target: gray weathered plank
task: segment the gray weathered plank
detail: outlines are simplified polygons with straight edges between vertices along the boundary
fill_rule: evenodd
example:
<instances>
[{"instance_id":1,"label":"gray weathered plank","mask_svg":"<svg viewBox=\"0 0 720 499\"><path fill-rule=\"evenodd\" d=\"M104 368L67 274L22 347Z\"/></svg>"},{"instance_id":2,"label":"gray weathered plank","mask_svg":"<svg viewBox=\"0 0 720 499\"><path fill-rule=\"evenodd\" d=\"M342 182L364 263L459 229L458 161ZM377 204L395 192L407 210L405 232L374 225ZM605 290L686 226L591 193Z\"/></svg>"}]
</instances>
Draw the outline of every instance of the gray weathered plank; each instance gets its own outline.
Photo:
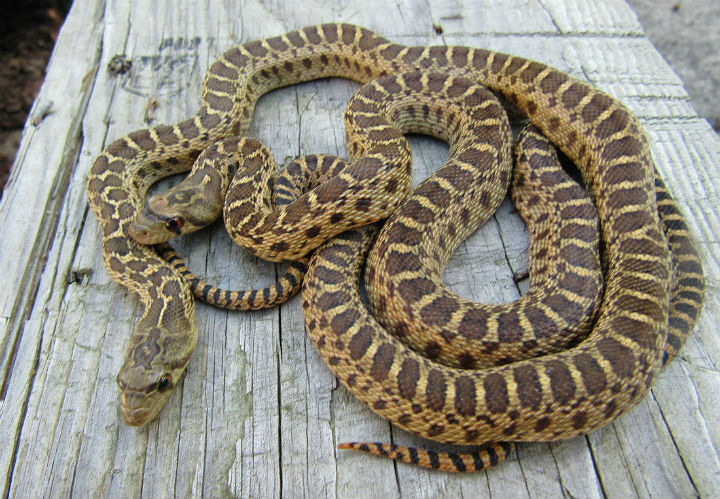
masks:
<instances>
[{"instance_id":1,"label":"gray weathered plank","mask_svg":"<svg viewBox=\"0 0 720 499\"><path fill-rule=\"evenodd\" d=\"M52 101L54 111L36 126L28 124L13 173L0 206L0 273L7 284L0 292L0 345L2 349L0 439L7 443L0 455L0 488L12 496L260 496L361 497L365 496L588 497L720 496L719 409L717 393L720 344L714 326L720 311L717 294L720 264L717 194L720 142L706 122L697 118L680 81L644 37L635 17L623 1L595 2L588 0L420 1L266 2L247 0L190 3L76 0L58 42L35 110ZM339 21L361 24L393 40L409 44L463 44L486 47L541 60L591 82L621 99L643 120L659 168L684 211L704 259L709 295L700 325L677 360L663 371L648 398L613 424L587 436L556 443L522 444L508 461L486 473L462 476L432 472L335 449L340 441L363 439L433 445L390 426L338 386L304 333L298 297L273 311L231 314L198 304L199 342L185 378L155 422L143 429L125 427L120 420L115 382L126 340L141 314L137 301L107 277L100 258L98 224L88 210L83 185L93 158L113 139L146 125L143 121L150 99L158 102L154 124L177 122L196 110L202 76L213 59L233 44L278 34L310 24ZM343 108L358 84L331 79L274 91L259 102L250 133L269 145L280 164L297 155L323 152L344 155ZM507 201L495 217L458 248L444 277L453 290L471 299L496 303L515 299L525 287L514 284L512 274L527 267L527 234ZM213 228L182 239L178 246L192 268L227 288L270 284L278 269L234 246L218 223ZM415 184L437 168L447 155L447 146L432 139L412 138ZM130 73L114 78L105 68L111 57L123 52L134 61Z\"/></svg>"}]
</instances>

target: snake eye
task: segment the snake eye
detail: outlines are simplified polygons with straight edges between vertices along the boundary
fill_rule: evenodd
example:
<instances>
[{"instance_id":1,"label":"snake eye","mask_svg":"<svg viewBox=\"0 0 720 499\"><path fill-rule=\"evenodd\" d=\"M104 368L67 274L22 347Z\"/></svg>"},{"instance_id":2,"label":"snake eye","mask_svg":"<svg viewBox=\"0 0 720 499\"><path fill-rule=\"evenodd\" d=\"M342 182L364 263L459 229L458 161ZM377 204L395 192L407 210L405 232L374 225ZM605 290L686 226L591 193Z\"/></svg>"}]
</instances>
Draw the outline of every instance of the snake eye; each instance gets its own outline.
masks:
<instances>
[{"instance_id":1,"label":"snake eye","mask_svg":"<svg viewBox=\"0 0 720 499\"><path fill-rule=\"evenodd\" d=\"M164 392L171 388L172 388L172 376L169 374L163 374L160 379L158 383L158 391L160 392Z\"/></svg>"},{"instance_id":2,"label":"snake eye","mask_svg":"<svg viewBox=\"0 0 720 499\"><path fill-rule=\"evenodd\" d=\"M176 216L170 218L166 221L165 225L168 230L179 234L182 228L183 224L183 218Z\"/></svg>"}]
</instances>

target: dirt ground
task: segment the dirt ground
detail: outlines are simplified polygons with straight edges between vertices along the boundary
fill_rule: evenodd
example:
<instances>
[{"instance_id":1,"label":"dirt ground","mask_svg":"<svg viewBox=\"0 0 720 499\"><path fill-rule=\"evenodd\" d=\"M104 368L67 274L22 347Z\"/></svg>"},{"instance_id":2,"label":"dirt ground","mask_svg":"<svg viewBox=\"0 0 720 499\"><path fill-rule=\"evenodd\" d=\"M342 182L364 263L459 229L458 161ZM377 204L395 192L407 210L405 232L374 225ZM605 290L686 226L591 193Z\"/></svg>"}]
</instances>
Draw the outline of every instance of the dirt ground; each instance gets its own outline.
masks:
<instances>
[{"instance_id":1,"label":"dirt ground","mask_svg":"<svg viewBox=\"0 0 720 499\"><path fill-rule=\"evenodd\" d=\"M56 7L45 7L19 2L10 7L4 1L0 8L0 195L7 180L21 137L25 121L45 76L45 69L60 27L64 19L64 9Z\"/></svg>"}]
</instances>

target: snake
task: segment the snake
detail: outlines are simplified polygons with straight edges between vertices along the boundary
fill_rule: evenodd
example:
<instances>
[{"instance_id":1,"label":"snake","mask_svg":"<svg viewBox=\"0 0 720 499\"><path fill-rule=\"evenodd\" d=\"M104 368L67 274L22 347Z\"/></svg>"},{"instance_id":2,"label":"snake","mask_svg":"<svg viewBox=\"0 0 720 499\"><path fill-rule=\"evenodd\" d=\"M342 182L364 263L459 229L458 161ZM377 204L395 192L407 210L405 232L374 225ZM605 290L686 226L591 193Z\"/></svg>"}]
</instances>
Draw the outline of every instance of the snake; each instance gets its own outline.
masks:
<instances>
[{"instance_id":1,"label":"snake","mask_svg":"<svg viewBox=\"0 0 720 499\"><path fill-rule=\"evenodd\" d=\"M211 65L203 83L200 110L192 117L179 123L135 131L110 143L94 161L87 182L88 201L100 224L103 261L112 278L139 296L145 312L129 341L118 377L123 419L130 425L143 425L155 418L185 370L197 340L192 291L183 276L150 246L130 236L138 214L164 203L143 204L148 187L161 177L188 170L203 150L222 139L246 135L258 97L273 89L318 78L345 77L365 84L382 76L419 71L481 83L513 105L577 166L599 214L605 272L603 295L589 334L567 349L509 364L470 369L440 364L405 345L374 319L357 293L361 261L372 238L370 229L349 230L390 216L409 192L409 151L399 137L372 136L375 117L354 115L366 121L366 144L349 139L348 150L359 159L341 173L277 211L254 212L241 198L225 206L225 214L232 210L245 222L229 228L233 237L246 238L255 254L273 260L302 257L315 248L303 286L303 309L307 330L332 371L350 391L377 413L405 429L440 442L467 445L489 445L471 454L441 453L376 443L351 443L340 445L453 472L486 469L510 454L509 442L567 438L605 425L643 399L662 365L675 356L697 321L704 296L704 278L700 261L682 216L655 169L646 137L638 121L618 100L546 64L484 49L458 46L402 46L363 28L345 24L323 24L232 47ZM180 217L161 215L161 226L173 237L191 225ZM308 222L303 231L287 231L291 220ZM423 299L439 297L437 286L427 286ZM354 209L340 214L336 209L338 199ZM459 187L448 181L440 186L451 195ZM374 150L376 142L391 146ZM441 86L435 90L446 93L451 87Z\"/></svg>"},{"instance_id":2,"label":"snake","mask_svg":"<svg viewBox=\"0 0 720 499\"><path fill-rule=\"evenodd\" d=\"M453 293L442 283L442 273L457 246L489 218L507 190L504 184L493 201L488 185L492 185L483 169L499 170L490 153L500 148L482 136L472 138L472 147L451 146L450 160L412 193L412 198L403 202L387 221L367 257L365 282L370 312L382 325L426 357L441 364L469 369L513 362L562 350L576 343L589 329L600 302L602 283L597 213L588 195L562 168L554 147L535 127L528 127L519 135L515 147L516 162L511 193L514 206L530 230L529 265L530 287L518 301L493 306L476 304ZM434 245L422 244L425 240L436 241ZM466 151L484 150L484 155Z\"/></svg>"},{"instance_id":3,"label":"snake","mask_svg":"<svg viewBox=\"0 0 720 499\"><path fill-rule=\"evenodd\" d=\"M193 226L178 231L186 233L208 226L218 217L223 208L230 182L234 181L234 195L254 206L264 203L266 213L284 207L349 167L349 163L342 158L328 154L313 154L295 158L278 174L272 154L267 147L255 139L238 137L220 141L204 151L197 160L190 175L178 186L161 195L150 196L144 209L128 228L132 238L155 244L159 254L187 281L194 296L208 304L228 310L258 310L282 304L298 292L307 268L308 256L289 261L287 269L274 285L258 290L229 290L220 288L199 277L191 271L182 258L167 241L167 220L173 220L173 224L182 224L188 219ZM225 215L226 224L232 226L238 223L236 210ZM254 166L249 163L254 155L259 159ZM220 188L209 178L215 178L221 182ZM248 196L246 192L255 193L255 197Z\"/></svg>"}]
</instances>

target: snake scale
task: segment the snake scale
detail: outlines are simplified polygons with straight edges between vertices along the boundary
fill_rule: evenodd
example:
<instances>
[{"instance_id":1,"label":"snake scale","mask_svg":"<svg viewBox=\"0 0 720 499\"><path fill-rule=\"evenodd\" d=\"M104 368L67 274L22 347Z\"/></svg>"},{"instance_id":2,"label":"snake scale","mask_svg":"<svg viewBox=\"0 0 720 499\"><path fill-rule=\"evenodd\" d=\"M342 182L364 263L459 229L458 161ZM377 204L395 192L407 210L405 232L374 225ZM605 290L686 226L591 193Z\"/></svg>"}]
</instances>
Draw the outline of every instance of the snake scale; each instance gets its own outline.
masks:
<instances>
[{"instance_id":1,"label":"snake scale","mask_svg":"<svg viewBox=\"0 0 720 499\"><path fill-rule=\"evenodd\" d=\"M351 447L422 465L457 471L484 469L502 460L511 449L506 442L565 438L604 426L644 397L662 364L674 356L697 321L703 301L704 279L700 262L680 213L654 169L648 146L638 121L620 103L592 87L544 64L487 50L465 47L406 47L391 42L366 29L350 25L326 24L240 45L225 52L209 69L203 84L200 111L179 124L135 131L111 143L94 162L87 183L88 199L101 224L103 260L112 278L138 295L146 311L129 341L119 379L125 423L141 426L154 418L184 371L197 339L193 299L188 281L150 247L129 237L130 232L143 239L132 223L142 209L146 189L159 178L186 170L203 150L222 139L247 133L257 98L275 88L324 77L343 77L366 83L385 75L418 71L442 75L444 83L434 89L446 97L458 87L446 83L448 78L483 84L515 106L577 165L598 211L606 271L602 301L587 337L563 350L509 364L503 353L492 368L469 366L461 351L456 359L462 367L445 366L403 344L369 314L357 291L361 264L372 238L372 229L338 233L391 215L409 190L409 151L400 138L385 132L373 136L374 119L348 107L346 121L365 119L365 142L349 140L348 150L356 160L336 175L276 212L268 207L270 197L263 193L258 214L239 197L224 207L245 222L228 228L234 237L242 225L255 254L276 260L303 255L336 235L313 254L303 286L303 308L307 329L322 356L344 385L380 415L417 434L442 442L488 446L469 454L438 453L382 444L342 444ZM448 295L423 318L423 311L441 297L437 284L427 284L405 294L413 300L399 308L426 321L440 313L459 326L467 309ZM411 265L393 276L366 275L398 286L439 274L437 262L449 258L441 252L422 258L429 268ZM395 231L379 235L390 250L418 258L420 245L403 245L419 232L400 218ZM465 177L459 171L437 184L436 194L452 197L461 186L452 182ZM186 219L170 216L160 221L172 235L182 232ZM290 221L310 220L304 231L287 231ZM340 200L354 208L340 215L329 202ZM419 346L437 359L445 348ZM422 206L433 220L435 209L427 197ZM502 321L495 317L488 322L496 335ZM471 147L463 151L482 156L482 151ZM523 322L511 312L505 319ZM546 322L558 319L545 313Z\"/></svg>"}]
</instances>

